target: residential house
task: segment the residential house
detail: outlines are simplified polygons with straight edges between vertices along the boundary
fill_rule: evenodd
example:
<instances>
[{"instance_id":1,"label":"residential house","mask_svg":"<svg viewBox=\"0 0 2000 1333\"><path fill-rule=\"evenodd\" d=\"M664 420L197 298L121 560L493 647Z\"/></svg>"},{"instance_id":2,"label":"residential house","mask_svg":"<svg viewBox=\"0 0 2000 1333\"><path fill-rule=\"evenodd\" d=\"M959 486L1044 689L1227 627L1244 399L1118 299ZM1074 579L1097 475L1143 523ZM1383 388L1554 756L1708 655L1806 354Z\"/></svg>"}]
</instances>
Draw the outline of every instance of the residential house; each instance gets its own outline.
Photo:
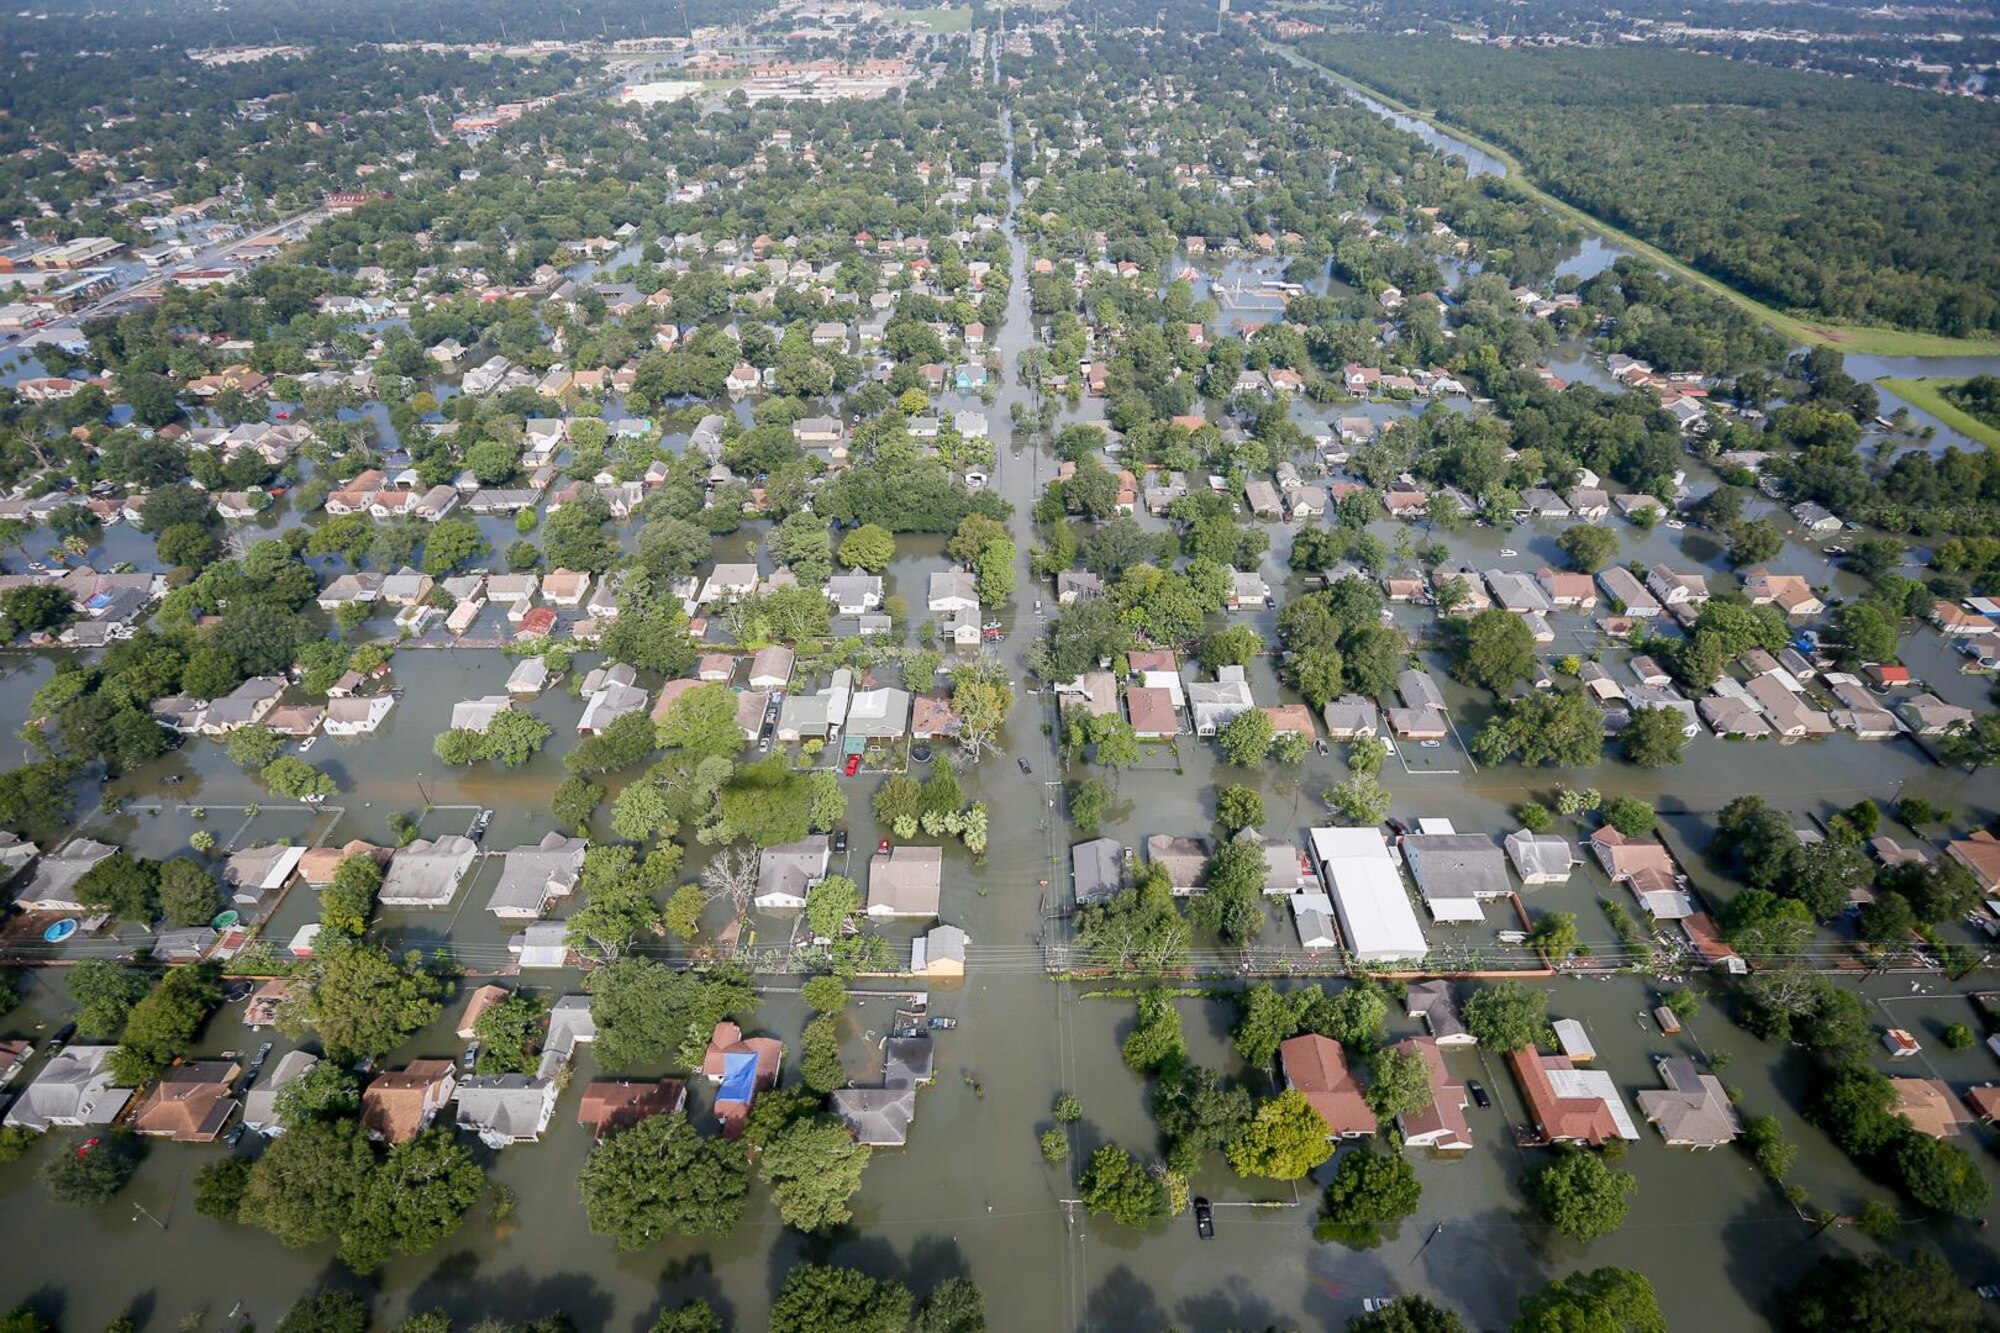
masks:
<instances>
[{"instance_id":1,"label":"residential house","mask_svg":"<svg viewBox=\"0 0 2000 1333\"><path fill-rule=\"evenodd\" d=\"M251 1131L269 1137L280 1134L285 1130L277 1109L279 1094L288 1086L311 1073L319 1065L320 1057L306 1050L292 1050L279 1058L270 1077L260 1081L243 1096L243 1125Z\"/></svg>"},{"instance_id":2,"label":"residential house","mask_svg":"<svg viewBox=\"0 0 2000 1333\"><path fill-rule=\"evenodd\" d=\"M414 1060L404 1068L377 1076L362 1090L359 1122L370 1138L393 1144L409 1141L429 1127L443 1107L451 1101L457 1086L457 1066L449 1059Z\"/></svg>"},{"instance_id":3,"label":"residential house","mask_svg":"<svg viewBox=\"0 0 2000 1333\"><path fill-rule=\"evenodd\" d=\"M1081 599L1102 596L1105 586L1102 578L1086 571L1076 570L1064 570L1057 573L1055 581L1057 605L1068 606Z\"/></svg>"},{"instance_id":4,"label":"residential house","mask_svg":"<svg viewBox=\"0 0 2000 1333\"><path fill-rule=\"evenodd\" d=\"M1944 636L1958 638L1978 637L1994 634L1997 622L1986 615L1963 608L1947 600L1938 599L1933 605L1929 618Z\"/></svg>"},{"instance_id":5,"label":"residential house","mask_svg":"<svg viewBox=\"0 0 2000 1333\"><path fill-rule=\"evenodd\" d=\"M511 1073L497 1076L470 1076L460 1083L455 1094L457 1127L475 1133L489 1148L500 1149L518 1143L538 1141L552 1119L560 1085L553 1079Z\"/></svg>"},{"instance_id":6,"label":"residential house","mask_svg":"<svg viewBox=\"0 0 2000 1333\"><path fill-rule=\"evenodd\" d=\"M1776 604L1788 617L1818 616L1825 610L1824 603L1813 593L1807 580L1800 576L1772 574L1758 566L1745 575L1743 591L1752 605Z\"/></svg>"},{"instance_id":7,"label":"residential house","mask_svg":"<svg viewBox=\"0 0 2000 1333\"><path fill-rule=\"evenodd\" d=\"M269 845L231 853L224 865L223 880L231 894L232 901L241 907L256 907L271 893L282 887L296 870L307 849L299 846Z\"/></svg>"},{"instance_id":8,"label":"residential house","mask_svg":"<svg viewBox=\"0 0 2000 1333\"><path fill-rule=\"evenodd\" d=\"M1599 572L1597 576L1598 582L1609 599L1622 608L1622 615L1635 618L1650 618L1658 616L1663 609L1661 604L1631 572L1622 566L1612 565Z\"/></svg>"},{"instance_id":9,"label":"residential house","mask_svg":"<svg viewBox=\"0 0 2000 1333\"><path fill-rule=\"evenodd\" d=\"M645 710L650 700L649 692L636 684L637 670L628 664L619 663L601 666L588 673L580 685L587 699L576 729L581 735L598 735L622 717Z\"/></svg>"},{"instance_id":10,"label":"residential house","mask_svg":"<svg viewBox=\"0 0 2000 1333\"><path fill-rule=\"evenodd\" d=\"M737 600L754 594L758 589L759 577L757 566L751 563L723 563L715 566L703 585L697 600L699 604L705 606Z\"/></svg>"},{"instance_id":11,"label":"residential house","mask_svg":"<svg viewBox=\"0 0 2000 1333\"><path fill-rule=\"evenodd\" d=\"M1576 1070L1567 1057L1544 1055L1530 1044L1506 1056L1528 1108L1530 1122L1543 1141L1551 1143L1575 1143L1599 1148L1614 1138L1636 1141L1640 1136L1610 1074L1597 1070Z\"/></svg>"},{"instance_id":12,"label":"residential house","mask_svg":"<svg viewBox=\"0 0 2000 1333\"><path fill-rule=\"evenodd\" d=\"M1442 693L1434 681L1424 671L1406 668L1397 676L1397 693L1405 706L1388 710L1388 722L1395 734L1406 739L1442 739L1449 730Z\"/></svg>"},{"instance_id":13,"label":"residential house","mask_svg":"<svg viewBox=\"0 0 2000 1333\"><path fill-rule=\"evenodd\" d=\"M1532 885L1567 882L1573 868L1579 861L1572 846L1565 838L1552 834L1538 834L1522 828L1508 835L1504 841L1507 854L1523 884Z\"/></svg>"},{"instance_id":14,"label":"residential house","mask_svg":"<svg viewBox=\"0 0 2000 1333\"><path fill-rule=\"evenodd\" d=\"M851 739L858 739L868 746L891 744L908 732L912 703L910 692L894 687L882 687L852 693L844 722L846 735Z\"/></svg>"},{"instance_id":15,"label":"residential house","mask_svg":"<svg viewBox=\"0 0 2000 1333\"><path fill-rule=\"evenodd\" d=\"M873 919L929 919L938 916L942 878L942 848L899 844L887 853L874 856L870 863L866 914Z\"/></svg>"},{"instance_id":16,"label":"residential house","mask_svg":"<svg viewBox=\"0 0 2000 1333\"><path fill-rule=\"evenodd\" d=\"M386 694L373 696L329 699L322 722L322 730L329 736L348 736L374 734L392 710L396 702L395 696Z\"/></svg>"},{"instance_id":17,"label":"residential house","mask_svg":"<svg viewBox=\"0 0 2000 1333\"><path fill-rule=\"evenodd\" d=\"M449 905L461 880L477 855L477 846L468 837L447 834L432 840L418 839L394 852L377 899L384 906L433 908Z\"/></svg>"},{"instance_id":18,"label":"residential house","mask_svg":"<svg viewBox=\"0 0 2000 1333\"><path fill-rule=\"evenodd\" d=\"M1397 1118L1405 1147L1425 1147L1448 1152L1468 1151L1474 1144L1465 1113L1470 1103L1464 1084L1453 1079L1446 1066L1438 1041L1425 1037L1412 1037L1396 1044L1394 1048L1423 1062L1429 1086L1429 1101L1425 1106L1400 1114Z\"/></svg>"},{"instance_id":19,"label":"residential house","mask_svg":"<svg viewBox=\"0 0 2000 1333\"><path fill-rule=\"evenodd\" d=\"M1937 736L1971 726L1975 718L1971 710L1945 702L1932 694L1926 692L1898 703L1896 711L1918 735Z\"/></svg>"},{"instance_id":20,"label":"residential house","mask_svg":"<svg viewBox=\"0 0 2000 1333\"><path fill-rule=\"evenodd\" d=\"M504 987L492 983L476 988L469 996L461 1011L456 1034L462 1040L471 1041L476 1035L476 1026L479 1019L487 1010L509 998L511 992Z\"/></svg>"},{"instance_id":21,"label":"residential house","mask_svg":"<svg viewBox=\"0 0 2000 1333\"><path fill-rule=\"evenodd\" d=\"M1172 691L1164 687L1135 686L1126 690L1126 703L1130 723L1140 739L1168 739L1180 734L1181 728L1180 712L1175 705Z\"/></svg>"},{"instance_id":22,"label":"residential house","mask_svg":"<svg viewBox=\"0 0 2000 1333\"><path fill-rule=\"evenodd\" d=\"M452 706L451 729L470 731L484 735L496 716L513 708L513 700L506 695L488 695L477 699L460 701Z\"/></svg>"},{"instance_id":23,"label":"residential house","mask_svg":"<svg viewBox=\"0 0 2000 1333\"><path fill-rule=\"evenodd\" d=\"M725 1020L716 1023L703 1062L703 1074L718 1085L714 1101L714 1112L727 1138L739 1137L756 1094L776 1087L781 1070L784 1047L776 1038L759 1037L745 1038L736 1022Z\"/></svg>"},{"instance_id":24,"label":"residential house","mask_svg":"<svg viewBox=\"0 0 2000 1333\"><path fill-rule=\"evenodd\" d=\"M1378 1121L1364 1097L1359 1084L1347 1066L1341 1043L1315 1033L1290 1038L1280 1045L1279 1058L1286 1088L1300 1092L1326 1125L1328 1138L1367 1137L1377 1133Z\"/></svg>"},{"instance_id":25,"label":"residential house","mask_svg":"<svg viewBox=\"0 0 2000 1333\"><path fill-rule=\"evenodd\" d=\"M913 940L910 972L916 976L942 980L963 978L965 972L968 937L962 928L941 924Z\"/></svg>"},{"instance_id":26,"label":"residential house","mask_svg":"<svg viewBox=\"0 0 2000 1333\"><path fill-rule=\"evenodd\" d=\"M1265 608L1272 598L1268 585L1260 572L1231 569L1231 587L1228 604L1231 609L1237 610Z\"/></svg>"},{"instance_id":27,"label":"residential house","mask_svg":"<svg viewBox=\"0 0 2000 1333\"><path fill-rule=\"evenodd\" d=\"M844 615L858 615L876 610L883 604L883 580L878 574L850 573L831 577L824 588L825 596L834 606L837 613Z\"/></svg>"},{"instance_id":28,"label":"residential house","mask_svg":"<svg viewBox=\"0 0 2000 1333\"><path fill-rule=\"evenodd\" d=\"M1197 735L1213 736L1237 717L1255 707L1244 668L1237 665L1227 665L1219 668L1217 681L1211 682L1192 682L1185 687Z\"/></svg>"},{"instance_id":29,"label":"residential house","mask_svg":"<svg viewBox=\"0 0 2000 1333\"><path fill-rule=\"evenodd\" d=\"M761 850L753 903L762 910L800 910L804 908L809 889L826 877L830 859L830 842L825 834L812 834L797 842L769 847Z\"/></svg>"},{"instance_id":30,"label":"residential house","mask_svg":"<svg viewBox=\"0 0 2000 1333\"><path fill-rule=\"evenodd\" d=\"M76 894L76 885L93 867L118 851L117 847L84 838L76 838L42 857L31 880L18 894L17 904L25 912L57 912L81 914L86 910Z\"/></svg>"},{"instance_id":31,"label":"residential house","mask_svg":"<svg viewBox=\"0 0 2000 1333\"><path fill-rule=\"evenodd\" d=\"M1373 701L1359 695L1349 694L1328 702L1323 712L1328 738L1334 741L1352 741L1365 738L1372 739L1378 735L1380 723L1377 708Z\"/></svg>"},{"instance_id":32,"label":"residential house","mask_svg":"<svg viewBox=\"0 0 2000 1333\"><path fill-rule=\"evenodd\" d=\"M1505 854L1484 834L1415 834L1401 839L1401 851L1433 920L1444 923L1474 923L1484 920L1483 901L1508 896L1512 891Z\"/></svg>"},{"instance_id":33,"label":"residential house","mask_svg":"<svg viewBox=\"0 0 2000 1333\"><path fill-rule=\"evenodd\" d=\"M210 703L202 716L198 731L205 735L223 735L243 727L261 723L276 706L287 685L283 677L265 676L246 679L227 695Z\"/></svg>"},{"instance_id":34,"label":"residential house","mask_svg":"<svg viewBox=\"0 0 2000 1333\"><path fill-rule=\"evenodd\" d=\"M981 640L980 604L975 577L969 570L936 571L929 575L927 607L944 641L960 646L977 646Z\"/></svg>"},{"instance_id":35,"label":"residential house","mask_svg":"<svg viewBox=\"0 0 2000 1333\"><path fill-rule=\"evenodd\" d=\"M230 1094L242 1070L233 1060L195 1060L181 1063L167 1071L141 1101L133 1116L132 1129L141 1136L167 1138L180 1143L213 1143L238 1108L238 1103Z\"/></svg>"},{"instance_id":36,"label":"residential house","mask_svg":"<svg viewBox=\"0 0 2000 1333\"><path fill-rule=\"evenodd\" d=\"M1588 612L1595 608L1597 598L1595 586L1590 575L1571 571L1557 571L1545 566L1537 572L1536 580L1552 607L1556 609L1578 610Z\"/></svg>"},{"instance_id":37,"label":"residential house","mask_svg":"<svg viewBox=\"0 0 2000 1333\"><path fill-rule=\"evenodd\" d=\"M132 1097L134 1089L116 1086L108 1064L116 1047L107 1045L70 1045L53 1055L8 1109L0 1125L41 1133L53 1127L100 1127L114 1124Z\"/></svg>"},{"instance_id":38,"label":"residential house","mask_svg":"<svg viewBox=\"0 0 2000 1333\"><path fill-rule=\"evenodd\" d=\"M760 649L752 658L748 684L751 689L771 691L785 688L789 683L794 665L794 651L780 644Z\"/></svg>"},{"instance_id":39,"label":"residential house","mask_svg":"<svg viewBox=\"0 0 2000 1333\"><path fill-rule=\"evenodd\" d=\"M1077 905L1086 906L1101 904L1117 896L1124 886L1123 869L1125 852L1122 844L1112 838L1099 838L1074 845L1071 853L1074 894Z\"/></svg>"},{"instance_id":40,"label":"residential house","mask_svg":"<svg viewBox=\"0 0 2000 1333\"><path fill-rule=\"evenodd\" d=\"M1955 839L1948 843L1945 850L1946 855L1966 868L1986 893L2000 892L2000 839L1982 828L1965 838Z\"/></svg>"},{"instance_id":41,"label":"residential house","mask_svg":"<svg viewBox=\"0 0 2000 1333\"><path fill-rule=\"evenodd\" d=\"M1817 534L1826 534L1840 531L1843 526L1842 520L1826 508L1814 502L1807 501L1793 505L1790 512L1795 521L1806 531Z\"/></svg>"},{"instance_id":42,"label":"residential house","mask_svg":"<svg viewBox=\"0 0 2000 1333\"><path fill-rule=\"evenodd\" d=\"M507 946L518 970L558 970L568 966L569 948L566 923L559 921L536 921L511 937Z\"/></svg>"},{"instance_id":43,"label":"residential house","mask_svg":"<svg viewBox=\"0 0 2000 1333\"><path fill-rule=\"evenodd\" d=\"M627 1129L654 1116L676 1114L684 1111L687 1098L685 1081L669 1078L657 1080L595 1080L585 1086L579 1105L578 1122L600 1142L607 1134Z\"/></svg>"},{"instance_id":44,"label":"residential house","mask_svg":"<svg viewBox=\"0 0 2000 1333\"><path fill-rule=\"evenodd\" d=\"M503 872L489 899L488 910L502 920L536 920L546 912L552 900L566 897L574 890L583 865L587 841L551 831L537 845L516 847L503 854Z\"/></svg>"},{"instance_id":45,"label":"residential house","mask_svg":"<svg viewBox=\"0 0 2000 1333\"><path fill-rule=\"evenodd\" d=\"M1206 888L1208 863L1213 849L1208 839L1198 836L1154 835L1147 838L1146 849L1148 861L1165 869L1174 894L1187 896Z\"/></svg>"},{"instance_id":46,"label":"residential house","mask_svg":"<svg viewBox=\"0 0 2000 1333\"><path fill-rule=\"evenodd\" d=\"M1971 1120L1946 1082L1935 1078L1896 1077L1889 1080L1896 1094L1891 1113L1906 1118L1915 1132L1940 1140L1961 1134Z\"/></svg>"},{"instance_id":47,"label":"residential house","mask_svg":"<svg viewBox=\"0 0 2000 1333\"><path fill-rule=\"evenodd\" d=\"M1646 577L1646 588L1663 607L1670 608L1686 605L1697 606L1708 601L1709 595L1706 577L1698 571L1677 571L1662 562L1651 567Z\"/></svg>"},{"instance_id":48,"label":"residential house","mask_svg":"<svg viewBox=\"0 0 2000 1333\"><path fill-rule=\"evenodd\" d=\"M1476 1045L1476 1039L1464 1026L1458 1004L1450 981L1444 978L1409 983L1405 996L1406 1017L1422 1020L1434 1045L1455 1047Z\"/></svg>"}]
</instances>

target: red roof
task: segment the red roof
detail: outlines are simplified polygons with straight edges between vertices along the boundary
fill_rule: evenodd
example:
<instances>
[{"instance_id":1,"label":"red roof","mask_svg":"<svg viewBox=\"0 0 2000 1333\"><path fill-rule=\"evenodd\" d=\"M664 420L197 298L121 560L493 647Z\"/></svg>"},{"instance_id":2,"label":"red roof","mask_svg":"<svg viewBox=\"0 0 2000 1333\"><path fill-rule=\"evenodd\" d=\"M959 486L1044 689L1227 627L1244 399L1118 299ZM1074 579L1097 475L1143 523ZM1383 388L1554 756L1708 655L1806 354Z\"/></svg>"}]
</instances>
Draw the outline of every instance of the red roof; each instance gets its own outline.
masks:
<instances>
[{"instance_id":1,"label":"red roof","mask_svg":"<svg viewBox=\"0 0 2000 1333\"><path fill-rule=\"evenodd\" d=\"M1545 1056L1530 1046L1510 1053L1508 1058L1522 1092L1529 1105L1531 1118L1549 1141L1588 1143L1595 1147L1619 1136L1618 1127L1607 1104L1598 1099L1570 1098L1559 1095L1548 1076L1548 1070L1574 1068L1567 1057Z\"/></svg>"},{"instance_id":2,"label":"red roof","mask_svg":"<svg viewBox=\"0 0 2000 1333\"><path fill-rule=\"evenodd\" d=\"M520 622L516 634L517 640L547 635L554 627L557 619L555 610L545 607L538 607L529 611Z\"/></svg>"},{"instance_id":3,"label":"red roof","mask_svg":"<svg viewBox=\"0 0 2000 1333\"><path fill-rule=\"evenodd\" d=\"M1378 1129L1376 1116L1363 1097L1359 1085L1347 1067L1340 1043L1314 1033L1289 1039L1280 1045L1280 1062L1287 1086L1300 1092L1328 1126L1330 1136L1373 1135Z\"/></svg>"}]
</instances>

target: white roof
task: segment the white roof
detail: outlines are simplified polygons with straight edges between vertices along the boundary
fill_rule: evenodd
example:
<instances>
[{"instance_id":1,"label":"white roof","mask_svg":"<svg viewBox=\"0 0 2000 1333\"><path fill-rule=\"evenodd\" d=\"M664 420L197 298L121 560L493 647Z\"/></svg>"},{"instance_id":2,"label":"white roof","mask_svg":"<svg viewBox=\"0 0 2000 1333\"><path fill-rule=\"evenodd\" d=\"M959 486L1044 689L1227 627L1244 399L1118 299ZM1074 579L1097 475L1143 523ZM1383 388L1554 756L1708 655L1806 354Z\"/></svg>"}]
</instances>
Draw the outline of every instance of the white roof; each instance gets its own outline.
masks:
<instances>
[{"instance_id":1,"label":"white roof","mask_svg":"<svg viewBox=\"0 0 2000 1333\"><path fill-rule=\"evenodd\" d=\"M1622 1138L1637 1141L1641 1136L1610 1074L1601 1070L1587 1070L1547 1068L1546 1072L1553 1090L1560 1097L1603 1101L1607 1107Z\"/></svg>"},{"instance_id":2,"label":"white roof","mask_svg":"<svg viewBox=\"0 0 2000 1333\"><path fill-rule=\"evenodd\" d=\"M1581 1022L1574 1019L1558 1019L1553 1022L1552 1026L1564 1054L1573 1059L1589 1060L1595 1058L1595 1051Z\"/></svg>"},{"instance_id":3,"label":"white roof","mask_svg":"<svg viewBox=\"0 0 2000 1333\"><path fill-rule=\"evenodd\" d=\"M1315 828L1310 831L1313 852L1337 910L1349 948L1361 961L1383 961L1424 958L1429 947L1396 865L1380 832L1373 828Z\"/></svg>"}]
</instances>

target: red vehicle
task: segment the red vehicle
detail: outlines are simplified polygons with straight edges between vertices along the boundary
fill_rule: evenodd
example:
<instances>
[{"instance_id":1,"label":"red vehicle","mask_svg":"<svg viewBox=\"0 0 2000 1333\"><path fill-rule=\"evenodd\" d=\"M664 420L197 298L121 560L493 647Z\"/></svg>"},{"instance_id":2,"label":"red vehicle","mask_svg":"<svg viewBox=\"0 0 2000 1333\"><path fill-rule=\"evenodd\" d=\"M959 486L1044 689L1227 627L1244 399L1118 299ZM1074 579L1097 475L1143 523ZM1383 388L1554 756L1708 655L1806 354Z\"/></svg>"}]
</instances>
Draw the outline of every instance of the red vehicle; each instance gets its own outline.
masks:
<instances>
[{"instance_id":1,"label":"red vehicle","mask_svg":"<svg viewBox=\"0 0 2000 1333\"><path fill-rule=\"evenodd\" d=\"M889 854L891 847L890 840L886 838L879 840L877 851L878 854Z\"/></svg>"},{"instance_id":2,"label":"red vehicle","mask_svg":"<svg viewBox=\"0 0 2000 1333\"><path fill-rule=\"evenodd\" d=\"M856 775L861 763L861 758L859 754L848 756L843 767L843 774L847 777L852 777Z\"/></svg>"},{"instance_id":3,"label":"red vehicle","mask_svg":"<svg viewBox=\"0 0 2000 1333\"><path fill-rule=\"evenodd\" d=\"M79 1146L77 1151L79 1156L87 1156L93 1149L101 1144L102 1140L97 1137L92 1137Z\"/></svg>"}]
</instances>

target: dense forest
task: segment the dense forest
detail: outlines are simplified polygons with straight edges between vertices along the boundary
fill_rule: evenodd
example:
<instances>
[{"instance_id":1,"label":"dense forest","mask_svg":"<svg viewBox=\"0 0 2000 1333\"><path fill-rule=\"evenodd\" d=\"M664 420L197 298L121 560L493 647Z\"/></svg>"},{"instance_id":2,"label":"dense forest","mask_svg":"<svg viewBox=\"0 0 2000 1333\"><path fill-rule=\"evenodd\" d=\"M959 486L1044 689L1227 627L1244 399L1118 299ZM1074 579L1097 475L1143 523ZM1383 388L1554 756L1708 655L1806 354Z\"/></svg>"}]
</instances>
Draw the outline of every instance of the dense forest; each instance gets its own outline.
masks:
<instances>
[{"instance_id":1,"label":"dense forest","mask_svg":"<svg viewBox=\"0 0 2000 1333\"><path fill-rule=\"evenodd\" d=\"M1345 36L1313 39L1301 49L1328 66L1509 147L1551 193L1653 242L1768 304L1835 320L1971 336L2000 332L2000 108L1886 87L1777 72L1711 58L1653 49L1508 51L1442 40Z\"/></svg>"}]
</instances>

